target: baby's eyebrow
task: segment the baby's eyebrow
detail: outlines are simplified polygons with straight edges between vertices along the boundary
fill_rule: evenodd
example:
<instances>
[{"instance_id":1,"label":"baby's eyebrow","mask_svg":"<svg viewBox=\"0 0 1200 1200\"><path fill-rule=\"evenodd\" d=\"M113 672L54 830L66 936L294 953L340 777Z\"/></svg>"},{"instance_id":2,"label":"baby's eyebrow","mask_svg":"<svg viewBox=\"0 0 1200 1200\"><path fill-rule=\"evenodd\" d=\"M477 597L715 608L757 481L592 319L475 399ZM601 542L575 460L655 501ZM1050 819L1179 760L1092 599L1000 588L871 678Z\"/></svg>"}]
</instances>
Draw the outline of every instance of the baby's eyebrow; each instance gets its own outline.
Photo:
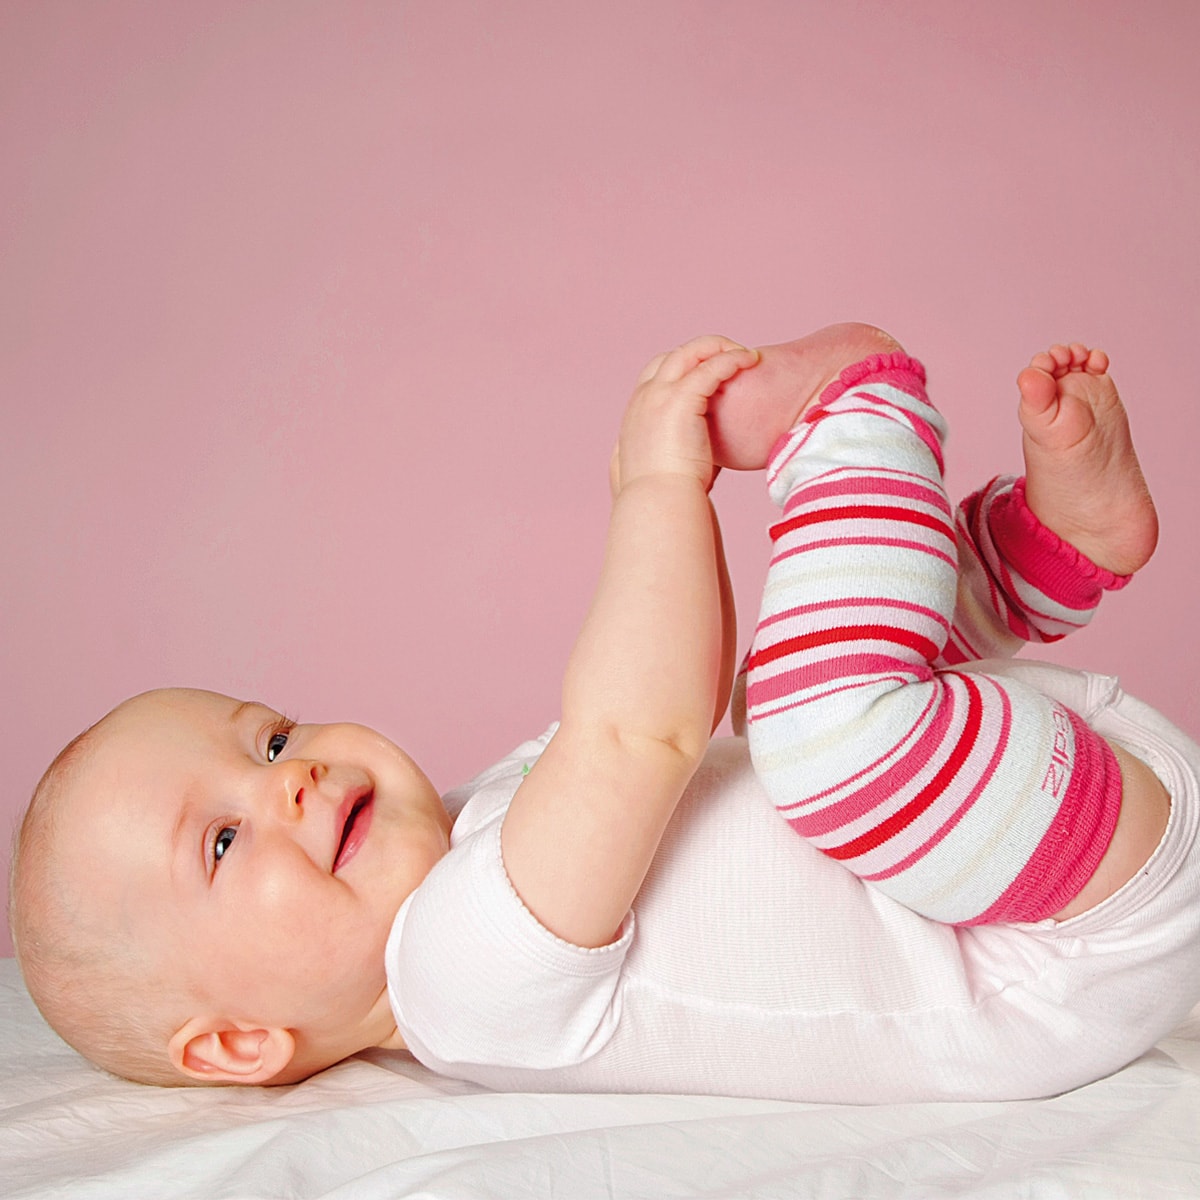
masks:
<instances>
[{"instance_id":1,"label":"baby's eyebrow","mask_svg":"<svg viewBox=\"0 0 1200 1200\"><path fill-rule=\"evenodd\" d=\"M236 726L240 721L245 712L253 708L265 708L269 707L260 701L252 700L246 700L239 703L232 711L229 718L229 725Z\"/></svg>"}]
</instances>

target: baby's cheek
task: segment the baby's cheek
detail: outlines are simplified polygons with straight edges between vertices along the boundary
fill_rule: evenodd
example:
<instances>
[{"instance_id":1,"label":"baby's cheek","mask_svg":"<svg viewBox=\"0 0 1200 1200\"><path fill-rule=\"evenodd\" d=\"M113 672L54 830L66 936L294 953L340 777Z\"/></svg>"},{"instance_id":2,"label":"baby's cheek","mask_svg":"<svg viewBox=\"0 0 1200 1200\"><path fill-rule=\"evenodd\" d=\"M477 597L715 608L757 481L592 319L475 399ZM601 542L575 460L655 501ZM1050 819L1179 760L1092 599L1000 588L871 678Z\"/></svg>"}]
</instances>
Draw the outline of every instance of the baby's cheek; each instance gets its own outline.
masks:
<instances>
[{"instance_id":1,"label":"baby's cheek","mask_svg":"<svg viewBox=\"0 0 1200 1200\"><path fill-rule=\"evenodd\" d=\"M287 861L260 861L243 868L235 896L231 896L231 907L248 943L257 947L259 952L272 961L286 958L306 929L311 932L321 926L322 897L311 872L306 873Z\"/></svg>"},{"instance_id":2,"label":"baby's cheek","mask_svg":"<svg viewBox=\"0 0 1200 1200\"><path fill-rule=\"evenodd\" d=\"M253 882L254 896L246 910L255 912L265 953L285 967L296 955L310 959L325 954L334 954L341 949L357 923L351 919L344 890L334 878L315 870L309 860L299 857L297 862L277 861L263 866L255 875Z\"/></svg>"}]
</instances>

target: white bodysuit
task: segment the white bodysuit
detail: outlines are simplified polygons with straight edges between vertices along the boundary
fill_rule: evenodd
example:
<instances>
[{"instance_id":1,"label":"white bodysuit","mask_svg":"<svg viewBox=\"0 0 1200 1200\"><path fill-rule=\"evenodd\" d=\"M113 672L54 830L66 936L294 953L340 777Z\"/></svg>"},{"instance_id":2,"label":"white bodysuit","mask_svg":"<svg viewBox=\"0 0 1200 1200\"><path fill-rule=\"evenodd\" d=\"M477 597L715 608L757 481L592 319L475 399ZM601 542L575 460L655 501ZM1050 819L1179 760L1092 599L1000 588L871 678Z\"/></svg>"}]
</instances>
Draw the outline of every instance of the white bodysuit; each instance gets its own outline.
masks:
<instances>
[{"instance_id":1,"label":"white bodysuit","mask_svg":"<svg viewBox=\"0 0 1200 1200\"><path fill-rule=\"evenodd\" d=\"M545 929L520 902L503 869L499 834L507 803L552 734L523 745L446 801L456 815L450 852L401 907L386 950L390 996L400 1033L417 1059L437 1072L505 1090L689 1092L855 1103L942 1099L996 1100L1053 1094L1101 1077L1131 1061L1177 1025L1200 996L1199 747L1147 706L1121 692L1115 679L1032 662L990 661L979 669L1021 679L1056 698L1151 765L1172 795L1172 813L1163 841L1142 872L1098 908L1060 924L947 926L918 915L873 889L791 832L755 781L743 737L715 741L680 805L618 940L597 950L571 946Z\"/></svg>"}]
</instances>

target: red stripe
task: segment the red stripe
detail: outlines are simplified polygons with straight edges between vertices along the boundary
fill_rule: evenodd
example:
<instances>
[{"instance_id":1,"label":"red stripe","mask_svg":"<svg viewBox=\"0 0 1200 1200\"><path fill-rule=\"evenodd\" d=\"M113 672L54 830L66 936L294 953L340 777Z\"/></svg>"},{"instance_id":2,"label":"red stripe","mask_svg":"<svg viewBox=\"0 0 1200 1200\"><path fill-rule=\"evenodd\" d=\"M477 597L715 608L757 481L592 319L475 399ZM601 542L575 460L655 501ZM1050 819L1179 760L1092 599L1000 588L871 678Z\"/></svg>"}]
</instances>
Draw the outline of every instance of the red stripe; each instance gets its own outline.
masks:
<instances>
[{"instance_id":1,"label":"red stripe","mask_svg":"<svg viewBox=\"0 0 1200 1200\"><path fill-rule=\"evenodd\" d=\"M978 688L967 675L960 675L969 693L969 705L965 726L951 754L930 783L911 801L886 820L852 841L836 847L821 847L823 853L837 860L845 860L858 857L875 849L917 819L945 792L973 748L982 722L983 706Z\"/></svg>"},{"instance_id":2,"label":"red stripe","mask_svg":"<svg viewBox=\"0 0 1200 1200\"><path fill-rule=\"evenodd\" d=\"M868 625L841 626L823 630L816 630L787 639L753 652L747 662L751 671L777 659L818 646L860 640L884 641L904 646L918 653L928 662L932 662L940 652L940 648L929 639L911 630L882 624Z\"/></svg>"},{"instance_id":3,"label":"red stripe","mask_svg":"<svg viewBox=\"0 0 1200 1200\"><path fill-rule=\"evenodd\" d=\"M886 519L923 526L952 537L952 532L945 520L933 514L897 506L871 505L855 505L817 510L784 520L771 527L770 535L773 541L797 529L814 524L847 519Z\"/></svg>"},{"instance_id":4,"label":"red stripe","mask_svg":"<svg viewBox=\"0 0 1200 1200\"><path fill-rule=\"evenodd\" d=\"M801 605L771 613L763 617L758 626L759 632L785 620L795 620L807 614L835 609L842 610L853 608L884 608L914 613L924 619L938 623L948 632L949 623L945 616L936 610L925 606L891 597L869 596L845 596L823 601Z\"/></svg>"}]
</instances>

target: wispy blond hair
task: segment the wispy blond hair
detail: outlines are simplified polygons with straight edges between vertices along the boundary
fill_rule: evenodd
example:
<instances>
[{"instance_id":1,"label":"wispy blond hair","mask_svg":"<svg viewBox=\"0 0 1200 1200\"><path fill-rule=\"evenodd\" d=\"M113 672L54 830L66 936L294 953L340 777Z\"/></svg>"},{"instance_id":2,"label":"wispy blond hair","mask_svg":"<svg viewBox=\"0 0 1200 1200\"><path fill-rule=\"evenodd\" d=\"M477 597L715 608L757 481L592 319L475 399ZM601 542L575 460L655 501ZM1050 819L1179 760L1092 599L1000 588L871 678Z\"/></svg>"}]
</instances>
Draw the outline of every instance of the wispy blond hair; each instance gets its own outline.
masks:
<instances>
[{"instance_id":1,"label":"wispy blond hair","mask_svg":"<svg viewBox=\"0 0 1200 1200\"><path fill-rule=\"evenodd\" d=\"M60 1037L95 1065L114 1074L142 1083L173 1086L197 1082L176 1071L167 1054L168 1040L180 1023L185 999L176 980L165 978L143 948L132 943L112 921L93 911L68 875L60 850L63 795L71 788L84 785L87 769L104 724L104 718L73 739L53 760L35 789L15 839L10 879L9 922L17 958L27 987L42 1016Z\"/></svg>"}]
</instances>

